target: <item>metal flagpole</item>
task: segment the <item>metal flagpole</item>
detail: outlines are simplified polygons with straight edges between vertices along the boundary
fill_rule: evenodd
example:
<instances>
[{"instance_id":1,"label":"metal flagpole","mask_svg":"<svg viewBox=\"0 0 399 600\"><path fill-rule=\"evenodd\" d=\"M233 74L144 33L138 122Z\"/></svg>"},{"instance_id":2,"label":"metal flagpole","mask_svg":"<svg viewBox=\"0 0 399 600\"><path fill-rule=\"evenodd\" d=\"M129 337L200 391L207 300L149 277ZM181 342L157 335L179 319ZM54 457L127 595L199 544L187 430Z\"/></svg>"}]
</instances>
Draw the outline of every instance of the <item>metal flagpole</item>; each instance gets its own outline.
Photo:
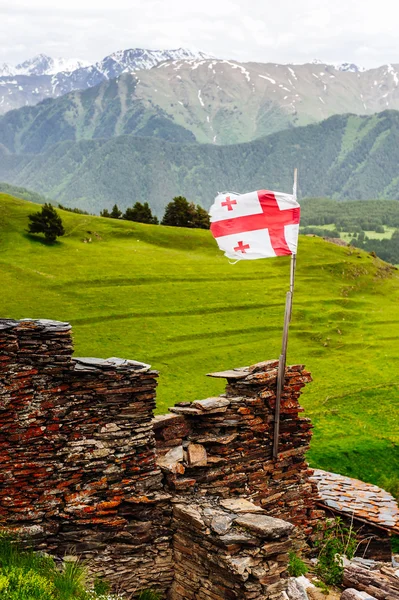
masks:
<instances>
[{"instance_id":1,"label":"metal flagpole","mask_svg":"<svg viewBox=\"0 0 399 600\"><path fill-rule=\"evenodd\" d=\"M280 424L280 415L281 397L284 384L286 363L286 359L288 340L289 325L292 317L292 305L295 279L296 263L296 254L291 254L290 275L290 288L286 295L285 311L281 353L279 359L276 396L274 431L273 448L273 458L277 459L278 455ZM297 194L297 170L295 167L294 174L294 179L293 194L296 200Z\"/></svg>"}]
</instances>

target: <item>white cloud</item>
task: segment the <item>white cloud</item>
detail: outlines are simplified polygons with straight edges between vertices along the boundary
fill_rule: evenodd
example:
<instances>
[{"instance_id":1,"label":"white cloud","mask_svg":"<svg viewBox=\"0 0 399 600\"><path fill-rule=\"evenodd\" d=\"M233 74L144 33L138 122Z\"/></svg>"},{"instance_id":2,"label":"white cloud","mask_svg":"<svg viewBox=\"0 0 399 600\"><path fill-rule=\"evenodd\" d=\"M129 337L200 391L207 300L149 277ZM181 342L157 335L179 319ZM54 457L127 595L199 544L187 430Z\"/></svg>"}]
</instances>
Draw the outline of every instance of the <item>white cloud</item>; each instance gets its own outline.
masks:
<instances>
[{"instance_id":1,"label":"white cloud","mask_svg":"<svg viewBox=\"0 0 399 600\"><path fill-rule=\"evenodd\" d=\"M397 23L399 19L399 3L388 0L279 0L175 0L69 0L62 5L52 0L12 0L0 0L0 61L15 63L42 52L55 56L72 56L94 61L118 49L133 47L162 48L183 46L197 48L221 57L269 62L304 62L316 58L331 62L359 62L366 66L376 66L388 62L399 63L399 51L397 47Z\"/></svg>"}]
</instances>

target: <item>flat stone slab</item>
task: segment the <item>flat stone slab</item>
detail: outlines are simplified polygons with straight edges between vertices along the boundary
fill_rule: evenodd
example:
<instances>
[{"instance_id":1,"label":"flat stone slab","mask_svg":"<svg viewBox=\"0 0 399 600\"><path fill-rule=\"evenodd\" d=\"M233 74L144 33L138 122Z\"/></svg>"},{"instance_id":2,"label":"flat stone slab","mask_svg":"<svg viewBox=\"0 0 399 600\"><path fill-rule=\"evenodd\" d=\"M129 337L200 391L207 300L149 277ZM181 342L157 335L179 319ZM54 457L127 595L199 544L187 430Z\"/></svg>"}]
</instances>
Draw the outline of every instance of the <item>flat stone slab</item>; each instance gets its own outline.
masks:
<instances>
[{"instance_id":1,"label":"flat stone slab","mask_svg":"<svg viewBox=\"0 0 399 600\"><path fill-rule=\"evenodd\" d=\"M30 328L28 329L38 329L47 333L65 333L71 329L70 323L46 319L34 319L26 318L21 320L5 319L0 319L0 330L4 330L17 327L20 329Z\"/></svg>"},{"instance_id":2,"label":"flat stone slab","mask_svg":"<svg viewBox=\"0 0 399 600\"><path fill-rule=\"evenodd\" d=\"M209 411L222 408L227 408L230 404L230 400L220 397L213 397L202 400L198 400L193 402L193 406L200 409L204 411Z\"/></svg>"},{"instance_id":3,"label":"flat stone slab","mask_svg":"<svg viewBox=\"0 0 399 600\"><path fill-rule=\"evenodd\" d=\"M113 369L132 370L140 372L148 371L151 367L151 365L132 360L123 359L115 357L105 359L89 357L75 357L71 360L78 366L79 370L88 369L86 370L96 369L115 370Z\"/></svg>"},{"instance_id":4,"label":"flat stone slab","mask_svg":"<svg viewBox=\"0 0 399 600\"><path fill-rule=\"evenodd\" d=\"M182 464L184 457L183 446L181 445L170 450L163 456L157 456L157 463L159 467L166 469L174 473L184 474L185 470Z\"/></svg>"},{"instance_id":5,"label":"flat stone slab","mask_svg":"<svg viewBox=\"0 0 399 600\"><path fill-rule=\"evenodd\" d=\"M233 531L221 536L220 536L219 540L226 546L240 544L240 545L257 546L259 545L259 539L252 536L248 533L236 531Z\"/></svg>"},{"instance_id":6,"label":"flat stone slab","mask_svg":"<svg viewBox=\"0 0 399 600\"><path fill-rule=\"evenodd\" d=\"M233 517L226 515L218 515L213 518L211 522L211 526L212 530L216 532L217 534L222 535L226 534L230 529L234 519Z\"/></svg>"},{"instance_id":7,"label":"flat stone slab","mask_svg":"<svg viewBox=\"0 0 399 600\"><path fill-rule=\"evenodd\" d=\"M5 330L10 329L16 327L19 323L20 322L12 319L0 319L0 330Z\"/></svg>"},{"instance_id":8,"label":"flat stone slab","mask_svg":"<svg viewBox=\"0 0 399 600\"><path fill-rule=\"evenodd\" d=\"M175 515L195 528L201 531L205 530L206 526L203 520L202 515L198 509L193 506L180 504L175 504L173 509Z\"/></svg>"},{"instance_id":9,"label":"flat stone slab","mask_svg":"<svg viewBox=\"0 0 399 600\"><path fill-rule=\"evenodd\" d=\"M204 411L195 408L189 407L173 406L175 407L171 407L167 410L175 414L181 415L179 414L186 415L203 415Z\"/></svg>"},{"instance_id":10,"label":"flat stone slab","mask_svg":"<svg viewBox=\"0 0 399 600\"><path fill-rule=\"evenodd\" d=\"M278 539L285 535L289 535L295 527L290 523L281 519L270 517L266 515L256 514L244 514L235 519L234 524L245 528L257 534L263 538L270 539Z\"/></svg>"},{"instance_id":11,"label":"flat stone slab","mask_svg":"<svg viewBox=\"0 0 399 600\"><path fill-rule=\"evenodd\" d=\"M205 466L207 465L207 453L205 447L199 444L190 443L187 448L187 462L190 467Z\"/></svg>"},{"instance_id":12,"label":"flat stone slab","mask_svg":"<svg viewBox=\"0 0 399 600\"><path fill-rule=\"evenodd\" d=\"M172 422L175 420L180 421L178 420L182 418L175 414L167 414L157 415L152 418L151 423L153 425L154 429L156 429Z\"/></svg>"},{"instance_id":13,"label":"flat stone slab","mask_svg":"<svg viewBox=\"0 0 399 600\"><path fill-rule=\"evenodd\" d=\"M235 499L224 499L220 500L220 506L237 514L246 513L261 513L265 514L265 512L262 508L243 498L237 498Z\"/></svg>"},{"instance_id":14,"label":"flat stone slab","mask_svg":"<svg viewBox=\"0 0 399 600\"><path fill-rule=\"evenodd\" d=\"M223 435L219 436L212 436L212 435L200 437L196 441L201 444L218 444L225 445L230 443L235 440L238 436L240 434L236 433L232 433L232 434Z\"/></svg>"},{"instance_id":15,"label":"flat stone slab","mask_svg":"<svg viewBox=\"0 0 399 600\"><path fill-rule=\"evenodd\" d=\"M241 379L247 377L250 373L248 369L247 368L244 368L240 369L236 369L228 370L220 372L208 373L207 376L210 377L216 378L233 379Z\"/></svg>"},{"instance_id":16,"label":"flat stone slab","mask_svg":"<svg viewBox=\"0 0 399 600\"><path fill-rule=\"evenodd\" d=\"M213 397L202 400L198 400L191 403L180 403L168 409L171 412L176 414L191 415L202 415L223 413L227 411L227 408L230 404L230 400L222 397Z\"/></svg>"}]
</instances>

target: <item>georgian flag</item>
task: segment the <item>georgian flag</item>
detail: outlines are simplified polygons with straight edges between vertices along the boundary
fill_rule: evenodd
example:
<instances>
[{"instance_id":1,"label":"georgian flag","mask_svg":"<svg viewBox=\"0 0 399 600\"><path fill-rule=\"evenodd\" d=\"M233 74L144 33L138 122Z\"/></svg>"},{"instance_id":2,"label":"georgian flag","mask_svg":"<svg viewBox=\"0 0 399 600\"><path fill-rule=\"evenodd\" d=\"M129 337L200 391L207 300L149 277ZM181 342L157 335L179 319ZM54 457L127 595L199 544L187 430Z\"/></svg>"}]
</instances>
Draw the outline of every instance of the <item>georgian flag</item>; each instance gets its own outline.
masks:
<instances>
[{"instance_id":1,"label":"georgian flag","mask_svg":"<svg viewBox=\"0 0 399 600\"><path fill-rule=\"evenodd\" d=\"M300 207L294 195L262 190L245 194L227 193L219 194L209 211L211 224L210 229L220 248L228 258L249 260L254 259L296 254L299 229Z\"/></svg>"}]
</instances>

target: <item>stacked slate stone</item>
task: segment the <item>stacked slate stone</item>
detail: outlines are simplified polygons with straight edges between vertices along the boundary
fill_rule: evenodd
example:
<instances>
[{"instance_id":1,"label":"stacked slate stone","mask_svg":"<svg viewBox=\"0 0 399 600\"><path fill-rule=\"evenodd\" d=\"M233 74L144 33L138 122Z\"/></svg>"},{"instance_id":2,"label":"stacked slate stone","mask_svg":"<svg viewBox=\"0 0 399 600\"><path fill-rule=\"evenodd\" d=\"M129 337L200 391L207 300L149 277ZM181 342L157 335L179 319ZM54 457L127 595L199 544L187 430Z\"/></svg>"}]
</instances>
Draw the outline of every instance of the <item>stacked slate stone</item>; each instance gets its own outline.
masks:
<instances>
[{"instance_id":1,"label":"stacked slate stone","mask_svg":"<svg viewBox=\"0 0 399 600\"><path fill-rule=\"evenodd\" d=\"M263 600L272 599L279 600L287 597L283 592L286 585L288 553L292 546L290 535L294 526L279 519L269 517L264 510L244 499L222 499L214 497L195 499L187 504L187 498L176 497L174 509L174 537L175 577L169 596L170 600L243 600L250 599Z\"/></svg>"},{"instance_id":2,"label":"stacked slate stone","mask_svg":"<svg viewBox=\"0 0 399 600\"><path fill-rule=\"evenodd\" d=\"M161 471L156 464L154 435L151 421L155 404L156 373L147 365L133 361L117 359L73 359L69 323L31 321L0 321L1 364L0 383L0 426L1 468L0 515L10 528L18 528L36 539L36 546L59 555L73 551L87 558L96 572L105 575L113 584L124 580L124 589L129 592L151 586L164 590L170 585L172 574L171 535L170 531L171 511L169 495L163 492Z\"/></svg>"},{"instance_id":3,"label":"stacked slate stone","mask_svg":"<svg viewBox=\"0 0 399 600\"><path fill-rule=\"evenodd\" d=\"M62 384L64 375L72 370L71 356L72 348L69 324L42 320L38 321L25 320L21 321L1 320L0 325L0 492L0 519L14 526L29 524L33 533L39 534L43 529L43 520L48 519L47 530L57 530L57 523L50 524L52 514L56 514L60 499L53 495L59 463L54 463L54 458L66 441L60 433L60 420L57 415L49 414L44 401L50 393L55 397L67 387Z\"/></svg>"},{"instance_id":4,"label":"stacked slate stone","mask_svg":"<svg viewBox=\"0 0 399 600\"><path fill-rule=\"evenodd\" d=\"M399 571L388 564L379 563L368 560L357 562L355 558L352 562L345 566L343 581L344 585L362 593L365 599L369 598L377 600L397 600L399 597ZM350 598L349 593L344 597Z\"/></svg>"},{"instance_id":5,"label":"stacked slate stone","mask_svg":"<svg viewBox=\"0 0 399 600\"><path fill-rule=\"evenodd\" d=\"M272 457L274 414L276 398L277 361L268 361L246 368L212 374L213 377L223 377L227 379L226 394L219 397L188 403L180 403L170 409L174 415L185 418L188 432L185 439L177 438L177 444L165 453L165 437L171 439L169 431L173 426L173 420L159 421L156 436L163 454L157 461L165 473L170 490L180 493L188 493L217 495L225 498L239 495L248 497L267 510L269 515L286 519L302 528L305 534L310 535L316 522L324 513L315 509L314 502L317 494L315 484L308 481L312 472L305 461L305 453L309 447L312 426L310 420L300 416L302 410L298 401L302 388L312 378L302 365L295 365L287 368L281 403L281 416L279 453L276 462Z\"/></svg>"}]
</instances>

